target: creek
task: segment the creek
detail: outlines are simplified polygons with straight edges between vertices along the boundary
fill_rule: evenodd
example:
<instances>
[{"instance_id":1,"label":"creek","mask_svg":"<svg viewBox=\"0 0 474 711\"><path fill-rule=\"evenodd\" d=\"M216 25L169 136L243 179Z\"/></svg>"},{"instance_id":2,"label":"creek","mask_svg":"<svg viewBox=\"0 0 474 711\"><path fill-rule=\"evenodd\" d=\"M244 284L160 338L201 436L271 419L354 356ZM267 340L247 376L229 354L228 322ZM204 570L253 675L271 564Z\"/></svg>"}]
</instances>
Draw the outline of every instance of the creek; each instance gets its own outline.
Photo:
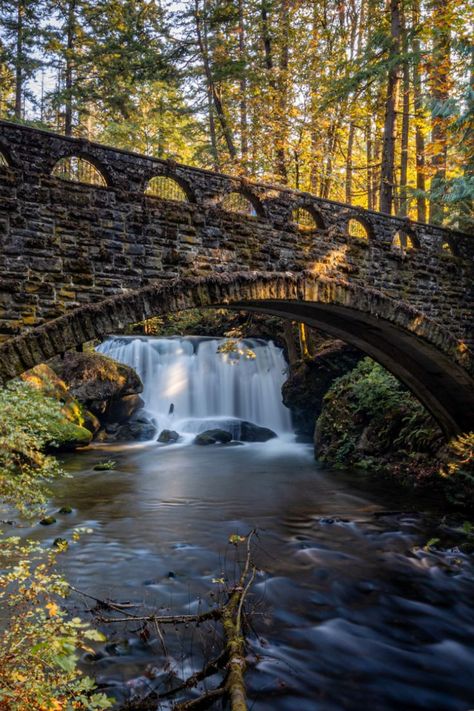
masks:
<instances>
[{"instance_id":1,"label":"creek","mask_svg":"<svg viewBox=\"0 0 474 711\"><path fill-rule=\"evenodd\" d=\"M236 580L235 547L227 542L230 535L259 530L253 554L259 571L248 600L252 615L248 638L249 670L245 678L254 711L388 711L395 710L466 711L474 706L474 620L472 559L455 549L443 550L425 547L441 520L434 503L421 506L415 495L395 490L385 482L364 479L359 472L332 472L314 461L311 446L295 443L279 394L285 364L280 350L261 342L247 342L256 359L241 357L234 366L222 361L230 355L217 355L215 339L113 339L100 349L135 366L145 382L144 406L160 427L170 426L187 435L178 444L101 444L63 458L72 478L56 483L51 511L62 505L73 506L72 514L58 515L56 525L34 528L34 535L51 543L56 536L69 537L77 525L92 530L59 559L70 584L94 596L137 603L137 611L158 609L161 614L191 613L210 607L225 584ZM139 639L131 624L108 630L110 637L95 660L84 660L84 669L101 683L118 683L140 676L148 664L164 665L183 678L199 667L220 648L214 626L166 632L167 659L159 641ZM237 416L274 429L280 436L265 443L200 447L189 442L192 432L202 431L203 423ZM98 472L92 466L107 457L117 461L115 470ZM84 601L77 597L75 610L84 615Z\"/></svg>"}]
</instances>

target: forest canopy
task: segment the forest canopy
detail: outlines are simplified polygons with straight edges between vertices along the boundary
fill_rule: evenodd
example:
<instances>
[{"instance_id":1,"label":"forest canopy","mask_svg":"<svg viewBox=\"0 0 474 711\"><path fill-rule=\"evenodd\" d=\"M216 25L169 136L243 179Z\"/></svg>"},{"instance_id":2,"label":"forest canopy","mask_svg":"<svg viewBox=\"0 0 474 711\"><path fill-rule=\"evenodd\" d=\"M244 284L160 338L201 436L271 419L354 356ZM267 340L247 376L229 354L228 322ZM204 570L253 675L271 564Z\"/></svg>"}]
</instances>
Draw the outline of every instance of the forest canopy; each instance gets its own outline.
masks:
<instances>
[{"instance_id":1,"label":"forest canopy","mask_svg":"<svg viewBox=\"0 0 474 711\"><path fill-rule=\"evenodd\" d=\"M317 195L416 219L468 230L473 226L474 163L472 130L474 98L474 56L472 40L472 7L469 0L185 0L165 3L154 0L0 0L0 117L149 154L295 187Z\"/></svg>"}]
</instances>

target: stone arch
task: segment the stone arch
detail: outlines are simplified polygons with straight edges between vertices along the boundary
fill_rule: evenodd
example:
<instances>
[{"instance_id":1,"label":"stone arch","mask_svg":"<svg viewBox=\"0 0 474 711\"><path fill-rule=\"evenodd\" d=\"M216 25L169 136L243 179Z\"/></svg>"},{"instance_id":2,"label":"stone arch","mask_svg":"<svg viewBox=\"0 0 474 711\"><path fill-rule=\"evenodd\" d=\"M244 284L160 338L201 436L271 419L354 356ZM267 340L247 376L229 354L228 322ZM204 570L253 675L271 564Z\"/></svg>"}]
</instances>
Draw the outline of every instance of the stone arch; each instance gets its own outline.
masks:
<instances>
[{"instance_id":1,"label":"stone arch","mask_svg":"<svg viewBox=\"0 0 474 711\"><path fill-rule=\"evenodd\" d=\"M77 153L63 156L56 161L51 171L51 175L62 180L101 187L107 187L110 183L106 170L96 158L87 154Z\"/></svg>"},{"instance_id":2,"label":"stone arch","mask_svg":"<svg viewBox=\"0 0 474 711\"><path fill-rule=\"evenodd\" d=\"M324 221L320 213L310 205L304 204L300 204L293 208L291 214L291 221L298 229L307 230L321 230L325 229Z\"/></svg>"},{"instance_id":3,"label":"stone arch","mask_svg":"<svg viewBox=\"0 0 474 711\"><path fill-rule=\"evenodd\" d=\"M186 182L175 176L163 175L154 175L149 179L145 188L145 194L151 197L155 197L166 200L172 200L182 202L194 202L194 196L190 188Z\"/></svg>"},{"instance_id":4,"label":"stone arch","mask_svg":"<svg viewBox=\"0 0 474 711\"><path fill-rule=\"evenodd\" d=\"M409 252L420 248L420 244L418 239L414 233L408 230L399 229L395 234L392 240L391 247L394 252L404 255Z\"/></svg>"},{"instance_id":5,"label":"stone arch","mask_svg":"<svg viewBox=\"0 0 474 711\"><path fill-rule=\"evenodd\" d=\"M0 344L0 380L5 381L58 354L95 339L101 339L128 324L166 313L201 307L217 307L252 311L304 322L321 329L358 347L379 362L407 385L438 421L447 435L474 429L474 357L464 344L454 339L448 331L419 311L373 289L354 286L342 280L324 278L310 273L293 274L243 272L205 277L189 277L147 286L135 291L110 297L96 304L86 305L21 335Z\"/></svg>"},{"instance_id":6,"label":"stone arch","mask_svg":"<svg viewBox=\"0 0 474 711\"><path fill-rule=\"evenodd\" d=\"M225 211L232 212L249 216L259 216L263 215L263 209L259 200L250 192L246 190L240 189L228 192L224 195L220 203L220 207Z\"/></svg>"},{"instance_id":7,"label":"stone arch","mask_svg":"<svg viewBox=\"0 0 474 711\"><path fill-rule=\"evenodd\" d=\"M370 224L367 220L362 217L358 215L351 215L347 221L346 230L348 236L356 239L367 240L367 241L373 237L373 233L372 228Z\"/></svg>"}]
</instances>

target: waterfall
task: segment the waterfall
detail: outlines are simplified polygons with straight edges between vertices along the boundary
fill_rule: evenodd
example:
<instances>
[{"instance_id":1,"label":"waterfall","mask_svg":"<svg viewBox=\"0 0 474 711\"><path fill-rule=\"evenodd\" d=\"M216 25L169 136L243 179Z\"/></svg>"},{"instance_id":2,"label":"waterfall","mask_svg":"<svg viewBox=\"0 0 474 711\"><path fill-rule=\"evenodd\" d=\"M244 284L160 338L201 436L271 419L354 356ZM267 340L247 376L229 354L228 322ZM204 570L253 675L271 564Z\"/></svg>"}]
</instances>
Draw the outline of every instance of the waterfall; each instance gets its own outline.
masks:
<instances>
[{"instance_id":1,"label":"waterfall","mask_svg":"<svg viewBox=\"0 0 474 711\"><path fill-rule=\"evenodd\" d=\"M98 347L98 351L134 368L141 378L144 386L142 395L146 409L156 422L158 429L171 428L183 432L201 432L205 429L219 426L219 420L237 418L268 427L278 433L290 432L291 428L290 412L282 403L281 387L285 379L286 363L282 350L272 343L257 339L246 339L237 344L244 354L217 351L221 345L227 343L227 339L200 337L176 337L162 338L135 336L116 336L108 339Z\"/></svg>"}]
</instances>

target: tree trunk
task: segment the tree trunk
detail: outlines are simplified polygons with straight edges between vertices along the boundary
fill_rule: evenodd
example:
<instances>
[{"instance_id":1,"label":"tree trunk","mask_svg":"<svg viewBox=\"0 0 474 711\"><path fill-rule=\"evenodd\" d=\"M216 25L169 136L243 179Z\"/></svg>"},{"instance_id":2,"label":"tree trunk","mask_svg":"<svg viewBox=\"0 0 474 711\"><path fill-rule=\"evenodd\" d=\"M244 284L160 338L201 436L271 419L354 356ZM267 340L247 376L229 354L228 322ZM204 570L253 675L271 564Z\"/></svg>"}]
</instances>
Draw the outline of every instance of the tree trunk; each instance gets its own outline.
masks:
<instances>
[{"instance_id":1,"label":"tree trunk","mask_svg":"<svg viewBox=\"0 0 474 711\"><path fill-rule=\"evenodd\" d=\"M390 67L388 77L385 111L380 190L380 211L391 214L393 199L396 132L396 120L398 105L399 81L399 64L401 27L400 22L400 0L390 0L391 30L391 44L389 54Z\"/></svg>"},{"instance_id":2,"label":"tree trunk","mask_svg":"<svg viewBox=\"0 0 474 711\"><path fill-rule=\"evenodd\" d=\"M370 120L368 120L366 126L366 161L367 171L366 178L367 200L367 207L371 210L375 209L375 202L373 192L373 168L372 164L373 158L373 142L372 138Z\"/></svg>"},{"instance_id":3,"label":"tree trunk","mask_svg":"<svg viewBox=\"0 0 474 711\"><path fill-rule=\"evenodd\" d=\"M73 55L76 31L75 24L76 0L69 0L67 15L67 43L66 56L65 79L65 125L64 130L66 136L72 136L72 131L73 114L72 105L73 77Z\"/></svg>"},{"instance_id":4,"label":"tree trunk","mask_svg":"<svg viewBox=\"0 0 474 711\"><path fill-rule=\"evenodd\" d=\"M414 55L413 66L413 86L415 121L415 139L416 161L416 180L417 196L416 200L417 212L417 219L421 222L426 222L426 200L424 194L426 190L425 177L425 140L423 130L424 117L423 112L423 103L420 70L420 57L421 49L419 35L419 0L413 0L413 8L412 13L414 33L412 46Z\"/></svg>"},{"instance_id":5,"label":"tree trunk","mask_svg":"<svg viewBox=\"0 0 474 711\"><path fill-rule=\"evenodd\" d=\"M289 0L281 0L279 24L281 29L280 40L281 44L280 49L276 98L277 106L277 119L275 129L275 172L279 181L285 184L288 182L288 178L286 162L286 157L288 137L288 79L289 57Z\"/></svg>"},{"instance_id":6,"label":"tree trunk","mask_svg":"<svg viewBox=\"0 0 474 711\"><path fill-rule=\"evenodd\" d=\"M205 74L209 92L220 124L229 154L232 160L237 159L237 152L233 140L232 134L226 117L221 99L213 78L211 69L207 37L205 13L205 9L202 17L199 0L195 0L195 23L198 46L203 64Z\"/></svg>"},{"instance_id":7,"label":"tree trunk","mask_svg":"<svg viewBox=\"0 0 474 711\"><path fill-rule=\"evenodd\" d=\"M248 150L248 121L247 114L248 110L247 105L247 79L246 74L247 70L246 57L245 27L244 16L244 0L238 0L239 18L239 58L241 63L240 94L239 108L240 110L240 132L241 154L242 164L245 171Z\"/></svg>"},{"instance_id":8,"label":"tree trunk","mask_svg":"<svg viewBox=\"0 0 474 711\"><path fill-rule=\"evenodd\" d=\"M400 189L399 214L406 217L408 213L408 195L407 191L408 163L409 121L410 97L410 76L408 60L407 56L408 52L408 38L404 12L402 12L402 37L403 59L403 109L402 120L401 143L400 170Z\"/></svg>"},{"instance_id":9,"label":"tree trunk","mask_svg":"<svg viewBox=\"0 0 474 711\"><path fill-rule=\"evenodd\" d=\"M433 13L432 18L432 55L430 65L430 79L432 104L431 139L433 153L431 164L433 172L430 192L435 193L430 200L430 223L441 224L443 220L444 210L439 194L442 190L446 177L447 153L447 120L443 115L443 110L449 98L451 85L450 68L450 0L432 0Z\"/></svg>"},{"instance_id":10,"label":"tree trunk","mask_svg":"<svg viewBox=\"0 0 474 711\"><path fill-rule=\"evenodd\" d=\"M24 29L24 19L25 9L24 0L18 0L17 5L16 41L15 72L15 96L14 115L16 120L21 120L23 116L23 65L24 59L23 55Z\"/></svg>"},{"instance_id":11,"label":"tree trunk","mask_svg":"<svg viewBox=\"0 0 474 711\"><path fill-rule=\"evenodd\" d=\"M346 166L345 185L345 197L346 203L351 204L352 202L352 189L353 149L355 130L355 126L353 121L350 122L347 146Z\"/></svg>"},{"instance_id":12,"label":"tree trunk","mask_svg":"<svg viewBox=\"0 0 474 711\"><path fill-rule=\"evenodd\" d=\"M284 339L286 344L290 369L291 370L298 361L299 359L297 346L293 326L293 322L285 319L283 322L283 329Z\"/></svg>"}]
</instances>

